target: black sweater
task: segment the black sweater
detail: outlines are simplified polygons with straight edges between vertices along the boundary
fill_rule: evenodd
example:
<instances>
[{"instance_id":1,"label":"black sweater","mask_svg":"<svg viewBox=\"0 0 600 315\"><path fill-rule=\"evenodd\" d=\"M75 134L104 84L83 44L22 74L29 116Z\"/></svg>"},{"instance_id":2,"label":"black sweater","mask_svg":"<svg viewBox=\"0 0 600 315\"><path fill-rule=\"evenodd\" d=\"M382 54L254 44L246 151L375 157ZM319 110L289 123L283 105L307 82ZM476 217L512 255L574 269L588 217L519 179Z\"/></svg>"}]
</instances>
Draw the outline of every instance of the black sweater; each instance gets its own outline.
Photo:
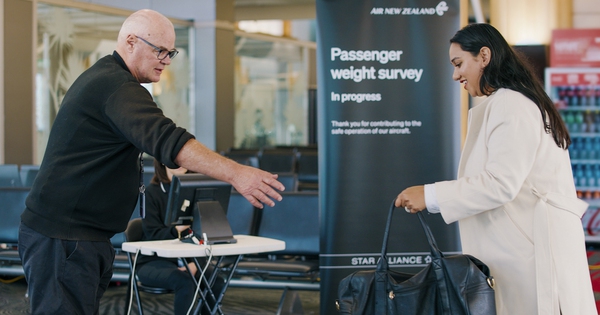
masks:
<instances>
[{"instance_id":1,"label":"black sweater","mask_svg":"<svg viewBox=\"0 0 600 315\"><path fill-rule=\"evenodd\" d=\"M67 92L52 127L46 151L37 176L26 202L26 208L21 217L25 225L51 238L94 241L107 240L116 233L124 231L135 207L138 195L139 177L139 155L142 150L172 169L178 167L174 161L181 148L193 136L184 129L176 126L173 121L165 117L153 100L151 95L130 73L120 56L116 52L101 59L79 77Z\"/></svg>"}]
</instances>

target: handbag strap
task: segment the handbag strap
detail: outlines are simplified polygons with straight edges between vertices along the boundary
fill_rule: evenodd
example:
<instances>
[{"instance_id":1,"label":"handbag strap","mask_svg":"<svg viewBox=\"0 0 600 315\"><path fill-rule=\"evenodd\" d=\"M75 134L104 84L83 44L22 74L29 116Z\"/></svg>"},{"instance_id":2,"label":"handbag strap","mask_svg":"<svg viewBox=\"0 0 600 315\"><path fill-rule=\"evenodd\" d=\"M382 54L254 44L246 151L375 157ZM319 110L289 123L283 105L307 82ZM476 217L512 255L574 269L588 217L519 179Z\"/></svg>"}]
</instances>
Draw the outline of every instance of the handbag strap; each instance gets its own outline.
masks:
<instances>
[{"instance_id":1,"label":"handbag strap","mask_svg":"<svg viewBox=\"0 0 600 315\"><path fill-rule=\"evenodd\" d=\"M438 294L442 308L442 314L450 315L453 313L450 304L449 289L446 280L445 269L442 265L442 258L444 255L438 247L432 232L425 220L421 210L417 214L428 240L430 246L432 258L432 262L431 266L436 275L437 280Z\"/></svg>"},{"instance_id":2,"label":"handbag strap","mask_svg":"<svg viewBox=\"0 0 600 315\"><path fill-rule=\"evenodd\" d=\"M424 217L422 213L422 211L421 211L417 213L417 215L420 221L429 243L430 249L432 256L436 258L440 258L444 256L442 252L438 247L432 232L430 228L426 222Z\"/></svg>"},{"instance_id":3,"label":"handbag strap","mask_svg":"<svg viewBox=\"0 0 600 315\"><path fill-rule=\"evenodd\" d=\"M389 211L385 230L384 234L382 247L381 254L381 258L378 264L377 270L383 271L387 271L389 268L387 260L387 248L393 215L395 207L395 198L391 204ZM443 257L443 253L439 249L432 232L430 228L426 222L422 213L422 211L417 213L418 217L429 244L431 253L433 257L438 258Z\"/></svg>"},{"instance_id":4,"label":"handbag strap","mask_svg":"<svg viewBox=\"0 0 600 315\"><path fill-rule=\"evenodd\" d=\"M387 291L388 273L389 267L387 259L387 249L393 214L395 207L395 198L391 204L388 215L383 241L380 260L379 260L375 274L375 314L382 315L387 314ZM443 257L443 253L439 249L432 232L425 220L421 210L417 215L421 224L428 241L433 261L439 261ZM441 296L443 308L447 315L449 313L449 299L442 269L439 265L434 267L438 280L438 286L441 292Z\"/></svg>"},{"instance_id":5,"label":"handbag strap","mask_svg":"<svg viewBox=\"0 0 600 315\"><path fill-rule=\"evenodd\" d=\"M378 268L376 269L383 271L387 271L388 269L388 265L386 255L387 257L387 248L392 219L393 213L395 206L394 201L396 200L393 200L389 210L387 220L386 227L384 233L383 241L380 260L378 263Z\"/></svg>"}]
</instances>

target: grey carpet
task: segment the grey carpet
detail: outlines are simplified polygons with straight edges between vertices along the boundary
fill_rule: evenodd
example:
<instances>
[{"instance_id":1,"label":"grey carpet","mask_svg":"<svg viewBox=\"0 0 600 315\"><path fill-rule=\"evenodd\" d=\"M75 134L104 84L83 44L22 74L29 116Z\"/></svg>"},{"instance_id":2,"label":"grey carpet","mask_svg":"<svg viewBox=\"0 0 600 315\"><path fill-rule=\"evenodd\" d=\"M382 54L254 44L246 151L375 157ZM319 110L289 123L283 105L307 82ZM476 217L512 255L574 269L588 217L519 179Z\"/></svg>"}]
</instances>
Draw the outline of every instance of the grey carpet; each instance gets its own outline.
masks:
<instances>
[{"instance_id":1,"label":"grey carpet","mask_svg":"<svg viewBox=\"0 0 600 315\"><path fill-rule=\"evenodd\" d=\"M276 314L279 306L283 291L278 289L261 289L230 287L223 300L222 311L227 315L251 315ZM24 279L13 281L9 278L0 278L0 314L28 314L28 302L25 296L27 285ZM106 315L123 314L127 289L126 284L120 285L113 283L102 298L100 308L100 315ZM145 315L171 315L173 311L173 295L169 294L158 295L141 293L144 311ZM319 314L319 301L320 297L318 291L296 291L287 293L289 297L296 292L304 314L309 315ZM134 306L130 314L137 314L137 307Z\"/></svg>"}]
</instances>

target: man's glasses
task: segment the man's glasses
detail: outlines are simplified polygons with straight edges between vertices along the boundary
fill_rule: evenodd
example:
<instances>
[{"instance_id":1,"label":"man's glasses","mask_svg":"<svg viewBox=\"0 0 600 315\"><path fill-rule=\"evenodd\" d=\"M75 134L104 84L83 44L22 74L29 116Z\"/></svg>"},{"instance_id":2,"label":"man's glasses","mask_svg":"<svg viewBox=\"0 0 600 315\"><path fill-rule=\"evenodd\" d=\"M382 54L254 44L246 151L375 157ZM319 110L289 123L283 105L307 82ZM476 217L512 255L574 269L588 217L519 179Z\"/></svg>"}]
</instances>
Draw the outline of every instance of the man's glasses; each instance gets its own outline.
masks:
<instances>
[{"instance_id":1,"label":"man's glasses","mask_svg":"<svg viewBox=\"0 0 600 315\"><path fill-rule=\"evenodd\" d=\"M173 59L178 53L179 52L175 49L169 51L169 50L162 49L152 44L143 38L140 37L136 35L136 39L137 38L141 40L145 43L150 46L156 51L157 51L157 58L160 60L164 60L167 56L171 59Z\"/></svg>"}]
</instances>

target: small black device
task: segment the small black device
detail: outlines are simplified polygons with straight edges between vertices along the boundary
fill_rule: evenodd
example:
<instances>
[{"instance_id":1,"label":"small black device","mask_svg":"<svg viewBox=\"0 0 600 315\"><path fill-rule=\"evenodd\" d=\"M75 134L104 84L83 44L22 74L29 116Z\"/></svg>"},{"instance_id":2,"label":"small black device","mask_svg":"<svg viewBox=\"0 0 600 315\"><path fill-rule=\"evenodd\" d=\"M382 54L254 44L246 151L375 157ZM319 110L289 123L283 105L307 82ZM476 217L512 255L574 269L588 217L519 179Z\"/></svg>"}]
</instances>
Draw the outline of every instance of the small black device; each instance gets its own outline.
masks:
<instances>
[{"instance_id":1,"label":"small black device","mask_svg":"<svg viewBox=\"0 0 600 315\"><path fill-rule=\"evenodd\" d=\"M237 241L233 236L226 214L232 189L232 185L201 174L184 174L173 176L170 188L164 224L168 226L179 225L190 225L195 235L199 240L203 240L205 244L234 243Z\"/></svg>"}]
</instances>

